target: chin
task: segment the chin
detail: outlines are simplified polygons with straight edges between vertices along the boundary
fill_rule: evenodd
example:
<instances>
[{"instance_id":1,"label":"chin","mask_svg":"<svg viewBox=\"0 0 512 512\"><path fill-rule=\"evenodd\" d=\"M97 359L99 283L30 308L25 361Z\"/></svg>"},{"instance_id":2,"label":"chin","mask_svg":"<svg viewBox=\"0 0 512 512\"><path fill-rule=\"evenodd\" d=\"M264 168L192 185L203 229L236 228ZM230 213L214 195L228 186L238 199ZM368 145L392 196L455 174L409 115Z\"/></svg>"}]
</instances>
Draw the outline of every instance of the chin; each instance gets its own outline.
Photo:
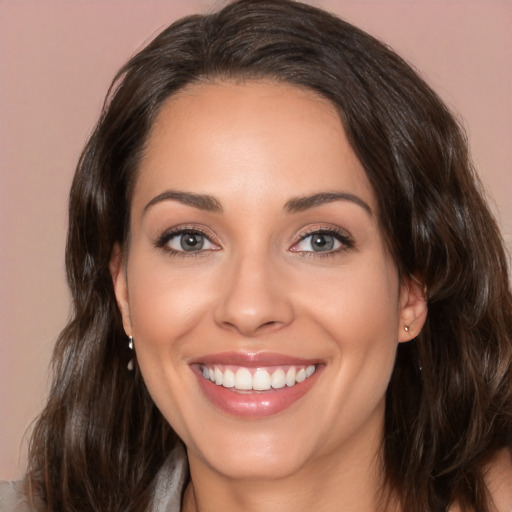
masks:
<instances>
[{"instance_id":1,"label":"chin","mask_svg":"<svg viewBox=\"0 0 512 512\"><path fill-rule=\"evenodd\" d=\"M212 469L230 479L245 480L265 480L269 479L274 480L283 479L291 475L298 473L304 465L306 461L297 450L290 449L286 451L272 445L260 446L255 442L250 446L246 446L245 449L234 449L223 451L224 455L219 453L212 456L208 462Z\"/></svg>"},{"instance_id":2,"label":"chin","mask_svg":"<svg viewBox=\"0 0 512 512\"><path fill-rule=\"evenodd\" d=\"M188 447L189 460L193 463L196 458L208 466L217 473L231 479L263 480L270 479L281 479L298 472L306 463L311 454L315 453L316 446L312 443L308 446L308 439L294 435L299 433L297 428L287 429L267 425L265 429L261 424L259 430L253 422L244 432L243 428L233 429L224 428L224 432L217 432L210 430L209 435L201 437L198 444L185 442Z\"/></svg>"}]
</instances>

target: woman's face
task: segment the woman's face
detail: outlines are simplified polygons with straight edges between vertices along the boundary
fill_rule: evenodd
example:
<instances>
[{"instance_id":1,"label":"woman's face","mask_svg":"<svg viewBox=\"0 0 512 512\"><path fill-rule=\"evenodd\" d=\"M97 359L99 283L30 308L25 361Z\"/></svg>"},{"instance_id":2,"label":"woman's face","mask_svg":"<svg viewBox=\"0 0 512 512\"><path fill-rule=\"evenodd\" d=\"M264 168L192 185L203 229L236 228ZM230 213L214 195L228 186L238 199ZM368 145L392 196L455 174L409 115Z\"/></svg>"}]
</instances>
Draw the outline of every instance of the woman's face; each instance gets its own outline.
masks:
<instances>
[{"instance_id":1,"label":"woman's face","mask_svg":"<svg viewBox=\"0 0 512 512\"><path fill-rule=\"evenodd\" d=\"M337 463L355 464L357 460L373 460L381 442L385 392L393 367L397 343L414 337L421 326L422 299L412 282L402 288L380 232L376 200L362 167L349 146L335 107L313 93L288 85L267 82L219 83L192 86L172 97L162 109L150 135L133 193L129 247L124 248L122 268L115 256L112 262L114 283L127 334L133 335L137 360L148 389L157 406L187 446L192 471L201 468L234 478L273 478L289 475L307 468L331 468Z\"/></svg>"}]
</instances>

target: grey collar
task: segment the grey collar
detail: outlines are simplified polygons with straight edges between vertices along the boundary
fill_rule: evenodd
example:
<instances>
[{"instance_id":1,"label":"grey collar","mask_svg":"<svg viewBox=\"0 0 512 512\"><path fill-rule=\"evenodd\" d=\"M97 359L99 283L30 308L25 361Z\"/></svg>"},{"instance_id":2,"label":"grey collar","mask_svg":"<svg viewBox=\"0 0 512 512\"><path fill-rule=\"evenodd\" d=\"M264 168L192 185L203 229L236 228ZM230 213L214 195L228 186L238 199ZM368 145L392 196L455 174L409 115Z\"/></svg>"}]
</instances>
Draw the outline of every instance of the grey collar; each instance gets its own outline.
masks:
<instances>
[{"instance_id":1,"label":"grey collar","mask_svg":"<svg viewBox=\"0 0 512 512\"><path fill-rule=\"evenodd\" d=\"M188 478L188 463L185 449L181 442L178 442L167 458L164 464L158 472L156 477L155 488L151 510L153 512L180 512L181 506L181 501L185 485Z\"/></svg>"}]
</instances>

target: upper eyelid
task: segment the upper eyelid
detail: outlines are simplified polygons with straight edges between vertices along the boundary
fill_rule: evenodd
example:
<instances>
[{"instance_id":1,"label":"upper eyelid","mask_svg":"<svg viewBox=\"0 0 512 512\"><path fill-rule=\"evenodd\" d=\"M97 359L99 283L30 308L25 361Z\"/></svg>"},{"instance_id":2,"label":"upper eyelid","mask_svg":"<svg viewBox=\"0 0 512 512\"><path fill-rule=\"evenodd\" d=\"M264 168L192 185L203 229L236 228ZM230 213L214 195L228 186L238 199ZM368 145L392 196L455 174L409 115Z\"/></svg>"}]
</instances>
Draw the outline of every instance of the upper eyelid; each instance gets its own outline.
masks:
<instances>
[{"instance_id":1,"label":"upper eyelid","mask_svg":"<svg viewBox=\"0 0 512 512\"><path fill-rule=\"evenodd\" d=\"M156 235L156 245L160 246L164 245L173 237L187 232L200 234L204 236L212 243L220 247L221 245L219 237L206 227L195 225L184 224L169 228L163 231L160 235ZM354 240L351 234L345 229L338 226L318 225L308 227L304 227L295 235L291 243L291 248L306 238L315 234L321 233L337 237L344 243L350 242L353 245Z\"/></svg>"},{"instance_id":2,"label":"upper eyelid","mask_svg":"<svg viewBox=\"0 0 512 512\"><path fill-rule=\"evenodd\" d=\"M341 238L352 240L353 238L351 234L346 230L340 227L328 226L316 226L312 228L306 228L300 231L297 237L296 243L308 237L318 233L327 234L335 236L337 235Z\"/></svg>"},{"instance_id":3,"label":"upper eyelid","mask_svg":"<svg viewBox=\"0 0 512 512\"><path fill-rule=\"evenodd\" d=\"M340 227L328 226L316 226L309 229L305 229L300 232L298 236L292 244L289 250L291 250L309 237L315 234L323 234L333 236L348 249L354 248L355 244L353 237L348 231ZM323 254L324 255L336 253L338 251L328 251ZM300 251L292 251L296 253ZM317 254L322 254L321 252Z\"/></svg>"}]
</instances>

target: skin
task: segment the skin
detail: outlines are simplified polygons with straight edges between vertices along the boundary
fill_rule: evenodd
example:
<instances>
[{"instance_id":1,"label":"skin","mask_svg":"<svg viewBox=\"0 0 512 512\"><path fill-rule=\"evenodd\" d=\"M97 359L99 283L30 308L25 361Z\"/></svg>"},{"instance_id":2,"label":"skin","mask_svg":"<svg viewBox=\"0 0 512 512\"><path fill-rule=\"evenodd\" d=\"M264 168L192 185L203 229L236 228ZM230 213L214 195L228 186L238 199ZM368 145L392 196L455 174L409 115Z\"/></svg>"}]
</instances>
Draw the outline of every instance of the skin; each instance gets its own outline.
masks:
<instances>
[{"instance_id":1,"label":"skin","mask_svg":"<svg viewBox=\"0 0 512 512\"><path fill-rule=\"evenodd\" d=\"M391 374L398 342L406 342L418 335L427 314L422 286L414 280L400 280L380 232L376 199L364 171L350 147L335 107L313 93L293 86L260 81L243 83L217 82L192 86L169 99L159 114L149 138L133 192L129 247L115 249L111 267L117 297L127 335L134 336L137 361L153 400L187 446L192 480L185 493L183 509L202 511L334 511L365 511L376 510L382 483L380 461L386 389ZM264 418L249 419L224 413L204 396L189 363L208 354L237 352L248 353L272 352L320 361L322 369L308 393L286 410ZM200 229L209 239L197 253L173 252L181 240L176 236L161 243L162 235L177 227ZM329 201L297 211L286 210L291 199L323 192L342 192L358 199ZM171 191L211 195L222 211L209 211L172 198L162 199L161 194ZM328 229L336 229L343 237L330 252L313 252L309 234Z\"/></svg>"}]
</instances>

